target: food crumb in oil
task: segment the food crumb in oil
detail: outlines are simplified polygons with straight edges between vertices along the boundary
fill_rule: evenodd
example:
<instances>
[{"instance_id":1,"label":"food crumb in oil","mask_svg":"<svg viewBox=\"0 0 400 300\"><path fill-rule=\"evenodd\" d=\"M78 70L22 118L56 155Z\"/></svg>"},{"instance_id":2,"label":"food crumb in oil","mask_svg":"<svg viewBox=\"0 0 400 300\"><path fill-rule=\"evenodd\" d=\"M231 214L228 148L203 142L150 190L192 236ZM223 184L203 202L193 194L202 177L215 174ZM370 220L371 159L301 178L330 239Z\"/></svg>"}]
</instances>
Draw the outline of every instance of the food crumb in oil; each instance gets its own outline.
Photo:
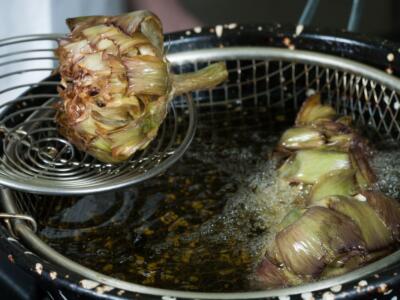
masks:
<instances>
[{"instance_id":1,"label":"food crumb in oil","mask_svg":"<svg viewBox=\"0 0 400 300\"><path fill-rule=\"evenodd\" d=\"M163 223L168 225L169 224L175 221L178 217L178 215L176 215L173 211L169 211L163 215L160 219Z\"/></svg>"},{"instance_id":2,"label":"food crumb in oil","mask_svg":"<svg viewBox=\"0 0 400 300\"><path fill-rule=\"evenodd\" d=\"M285 116L283 115L276 115L275 118L277 121L282 122L286 120Z\"/></svg>"},{"instance_id":3,"label":"food crumb in oil","mask_svg":"<svg viewBox=\"0 0 400 300\"><path fill-rule=\"evenodd\" d=\"M144 227L143 234L148 235L153 235L154 234L154 230L151 229L146 227L145 229Z\"/></svg>"},{"instance_id":4,"label":"food crumb in oil","mask_svg":"<svg viewBox=\"0 0 400 300\"><path fill-rule=\"evenodd\" d=\"M113 267L113 265L111 264L106 264L103 268L103 272L108 272L112 271Z\"/></svg>"},{"instance_id":5,"label":"food crumb in oil","mask_svg":"<svg viewBox=\"0 0 400 300\"><path fill-rule=\"evenodd\" d=\"M140 256L136 256L136 264L141 265L143 264L145 260L144 257Z\"/></svg>"},{"instance_id":6,"label":"food crumb in oil","mask_svg":"<svg viewBox=\"0 0 400 300\"><path fill-rule=\"evenodd\" d=\"M190 261L190 259L193 253L193 250L188 250L184 252L181 259L182 259L182 262L187 263L191 262Z\"/></svg>"},{"instance_id":7,"label":"food crumb in oil","mask_svg":"<svg viewBox=\"0 0 400 300\"><path fill-rule=\"evenodd\" d=\"M204 206L202 202L200 201L193 201L192 206L195 210L199 210L203 208Z\"/></svg>"}]
</instances>

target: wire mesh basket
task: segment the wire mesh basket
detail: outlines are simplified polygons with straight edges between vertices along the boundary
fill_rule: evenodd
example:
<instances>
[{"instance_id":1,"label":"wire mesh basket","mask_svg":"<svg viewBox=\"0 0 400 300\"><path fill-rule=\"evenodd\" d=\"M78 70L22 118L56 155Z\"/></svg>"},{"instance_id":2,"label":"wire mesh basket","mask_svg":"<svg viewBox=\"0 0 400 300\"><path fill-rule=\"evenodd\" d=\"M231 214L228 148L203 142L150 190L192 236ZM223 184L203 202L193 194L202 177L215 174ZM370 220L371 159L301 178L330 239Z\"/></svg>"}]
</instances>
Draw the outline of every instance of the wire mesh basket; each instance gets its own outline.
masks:
<instances>
[{"instance_id":1,"label":"wire mesh basket","mask_svg":"<svg viewBox=\"0 0 400 300\"><path fill-rule=\"evenodd\" d=\"M60 100L57 90L60 79L58 75L53 75L57 62L54 52L58 36L46 35L40 35L7 39L0 41L0 64L2 71L0 78L0 130L1 136L0 157L0 184L16 189L43 194L67 194L99 192L122 187L142 181L160 173L181 157L193 137L195 126L195 110L191 99L187 96L181 97L179 101L172 101L165 121L159 130L157 137L149 146L126 162L115 165L103 163L89 155L78 150L67 140L59 135L55 119L56 111L55 104Z\"/></svg>"},{"instance_id":2,"label":"wire mesh basket","mask_svg":"<svg viewBox=\"0 0 400 300\"><path fill-rule=\"evenodd\" d=\"M217 113L251 109L254 114L273 108L280 108L281 113L296 113L307 96L316 92L321 93L323 101L334 106L340 114L350 115L359 125L372 127L381 137L388 137L396 140L400 140L400 97L399 93L400 85L399 79L375 68L346 59L314 52L296 50L255 47L230 47L232 48L200 50L177 54L170 56L171 61L178 63L175 67L178 72L197 69L213 61L225 60L229 70L229 81L225 84L211 90L195 92L194 97L198 108L209 107L207 113L200 111L199 118L204 121L209 121L220 117ZM249 118L249 112L245 112L240 118Z\"/></svg>"},{"instance_id":3,"label":"wire mesh basket","mask_svg":"<svg viewBox=\"0 0 400 300\"><path fill-rule=\"evenodd\" d=\"M239 131L246 126L254 125L254 120L272 117L268 112L273 110L290 119L310 93L321 92L323 100L332 104L340 113L350 115L359 125L373 127L381 138L389 137L397 141L400 139L400 118L399 114L400 104L400 80L380 70L346 59L314 52L264 47L228 47L189 51L172 54L168 57L176 73L196 70L214 61L225 61L229 70L229 81L214 89L194 92L193 96L197 108L199 121L197 134L205 136L209 135L225 126L231 126L225 131ZM137 285L105 276L71 261L49 247L35 235L23 220L14 223L14 232L41 255L87 278L99 280L103 283L132 291L137 291ZM8 213L13 214L17 213L27 215L37 220L45 220L49 209L56 202L53 197L46 197L7 190L3 190L3 205ZM357 270L357 276L362 276L379 268L379 264L374 266L374 270L368 269ZM344 281L345 279L336 278L323 284L330 286ZM70 205L70 202L60 201L58 205ZM176 102L182 104L183 98L178 98Z\"/></svg>"}]
</instances>

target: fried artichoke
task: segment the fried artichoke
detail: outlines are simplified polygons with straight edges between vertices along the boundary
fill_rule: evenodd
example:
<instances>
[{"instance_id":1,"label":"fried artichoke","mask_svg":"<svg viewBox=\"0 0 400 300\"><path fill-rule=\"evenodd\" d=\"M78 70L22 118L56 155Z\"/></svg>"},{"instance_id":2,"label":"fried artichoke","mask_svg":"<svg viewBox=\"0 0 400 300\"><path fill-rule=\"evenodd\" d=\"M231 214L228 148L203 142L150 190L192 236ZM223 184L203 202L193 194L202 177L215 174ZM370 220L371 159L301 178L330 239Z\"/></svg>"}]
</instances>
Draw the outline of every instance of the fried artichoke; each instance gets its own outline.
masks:
<instances>
[{"instance_id":1,"label":"fried artichoke","mask_svg":"<svg viewBox=\"0 0 400 300\"><path fill-rule=\"evenodd\" d=\"M260 288L281 287L300 284L309 281L342 274L389 253L399 241L400 219L400 206L398 202L380 192L374 184L377 178L369 163L372 153L368 144L351 125L348 118L339 118L330 106L321 104L320 95L314 95L304 103L297 117L295 127L288 129L282 136L276 151L285 158L277 172L279 179L292 186L308 192L306 204L302 207L295 207L277 224L274 234L266 247L266 254L256 269L255 283Z\"/></svg>"},{"instance_id":2,"label":"fried artichoke","mask_svg":"<svg viewBox=\"0 0 400 300\"><path fill-rule=\"evenodd\" d=\"M161 124L166 116L168 103L174 96L197 89L210 88L224 81L228 74L224 63L215 63L197 72L179 75L170 74L168 62L164 55L162 25L159 19L149 11L136 11L125 15L115 16L94 16L73 18L66 21L72 33L59 41L57 52L60 64L61 86L59 91L62 101L58 106L57 121L60 133L79 149L88 153L101 161L109 163L117 163L127 160L137 151L143 149L154 139Z\"/></svg>"}]
</instances>

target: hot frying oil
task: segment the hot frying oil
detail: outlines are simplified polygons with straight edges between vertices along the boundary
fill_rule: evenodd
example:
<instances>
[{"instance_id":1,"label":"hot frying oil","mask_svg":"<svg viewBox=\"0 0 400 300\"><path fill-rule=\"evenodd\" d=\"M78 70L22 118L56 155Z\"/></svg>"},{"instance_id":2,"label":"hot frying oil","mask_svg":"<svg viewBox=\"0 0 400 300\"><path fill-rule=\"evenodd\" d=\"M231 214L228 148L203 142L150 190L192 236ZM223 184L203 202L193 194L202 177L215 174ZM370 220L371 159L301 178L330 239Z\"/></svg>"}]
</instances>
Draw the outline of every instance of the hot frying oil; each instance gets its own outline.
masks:
<instances>
[{"instance_id":1,"label":"hot frying oil","mask_svg":"<svg viewBox=\"0 0 400 300\"><path fill-rule=\"evenodd\" d=\"M239 113L201 122L195 139L186 155L162 175L125 190L98 195L71 198L60 201L41 219L42 224L40 234L55 249L78 263L113 277L132 282L162 288L199 291L242 291L251 289L250 274L265 252L265 246L271 236L274 220L282 219L291 205L303 205L286 201L292 197L289 191L274 184L276 162L270 159L272 151L282 130L291 125L292 118L285 118L283 114L275 112L253 115L245 118ZM374 166L381 175L380 186L392 195L399 198L399 173L394 166L389 171L387 161L393 162L394 155L400 163L399 152L388 150L374 161Z\"/></svg>"}]
</instances>

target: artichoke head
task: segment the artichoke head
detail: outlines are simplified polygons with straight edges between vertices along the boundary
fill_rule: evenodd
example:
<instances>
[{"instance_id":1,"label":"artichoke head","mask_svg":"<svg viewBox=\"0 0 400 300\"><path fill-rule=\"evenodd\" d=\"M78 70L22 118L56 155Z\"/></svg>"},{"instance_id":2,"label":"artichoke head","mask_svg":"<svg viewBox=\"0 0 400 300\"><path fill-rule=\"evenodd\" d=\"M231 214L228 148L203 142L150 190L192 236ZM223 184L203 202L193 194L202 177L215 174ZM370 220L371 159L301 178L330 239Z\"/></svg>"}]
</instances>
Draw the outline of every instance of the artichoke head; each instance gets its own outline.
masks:
<instances>
[{"instance_id":1,"label":"artichoke head","mask_svg":"<svg viewBox=\"0 0 400 300\"><path fill-rule=\"evenodd\" d=\"M158 17L147 11L136 11L125 15L115 16L96 16L72 18L66 21L72 33L59 41L57 52L60 64L61 85L59 91L62 101L58 106L57 121L60 133L67 138L79 149L88 153L101 161L109 163L117 163L127 160L137 151L145 148L156 136L159 128L166 116L168 104L174 95L181 94L196 89L210 88L227 79L227 70L223 63L213 64L198 72L181 75L170 74L168 62L164 55L162 25Z\"/></svg>"}]
</instances>

